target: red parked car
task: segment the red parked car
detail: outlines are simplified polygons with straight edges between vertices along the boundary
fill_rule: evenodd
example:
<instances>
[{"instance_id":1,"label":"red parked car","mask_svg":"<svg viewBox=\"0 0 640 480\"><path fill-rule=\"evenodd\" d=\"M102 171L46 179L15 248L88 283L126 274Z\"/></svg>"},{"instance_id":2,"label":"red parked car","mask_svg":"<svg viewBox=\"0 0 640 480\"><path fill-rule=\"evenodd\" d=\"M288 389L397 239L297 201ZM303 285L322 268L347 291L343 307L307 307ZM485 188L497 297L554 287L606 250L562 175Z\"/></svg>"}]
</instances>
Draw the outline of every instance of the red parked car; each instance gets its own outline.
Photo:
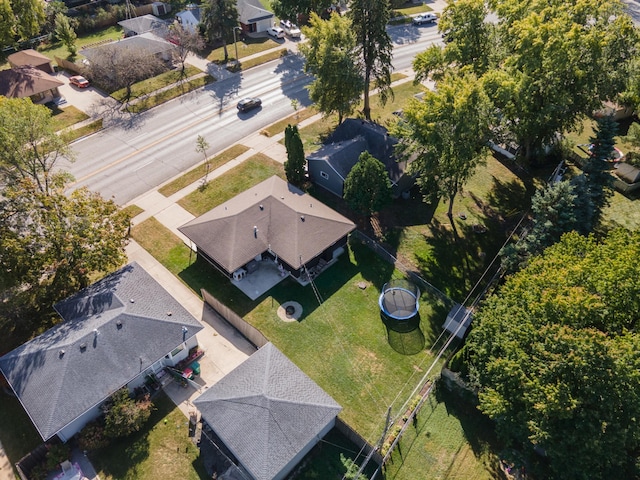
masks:
<instances>
[{"instance_id":1,"label":"red parked car","mask_svg":"<svg viewBox=\"0 0 640 480\"><path fill-rule=\"evenodd\" d=\"M71 84L80 88L85 88L89 86L89 81L85 78L82 76L78 75L76 76L71 76L69 80L70 84Z\"/></svg>"}]
</instances>

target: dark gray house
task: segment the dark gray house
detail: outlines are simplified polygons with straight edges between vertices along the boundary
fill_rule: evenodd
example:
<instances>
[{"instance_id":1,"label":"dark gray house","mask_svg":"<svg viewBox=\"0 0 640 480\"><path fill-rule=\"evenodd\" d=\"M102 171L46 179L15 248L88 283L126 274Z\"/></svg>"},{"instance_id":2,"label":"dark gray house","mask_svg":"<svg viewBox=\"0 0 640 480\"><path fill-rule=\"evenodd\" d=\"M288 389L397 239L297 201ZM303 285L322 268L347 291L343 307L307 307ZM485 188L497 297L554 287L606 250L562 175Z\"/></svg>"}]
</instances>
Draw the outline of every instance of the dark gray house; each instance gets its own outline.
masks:
<instances>
[{"instance_id":1,"label":"dark gray house","mask_svg":"<svg viewBox=\"0 0 640 480\"><path fill-rule=\"evenodd\" d=\"M285 478L303 458L335 425L335 420L342 408L332 397L323 390L272 344L268 343L193 401L207 426L203 429L205 440L223 443L215 448L229 452L236 465L231 467L240 469L244 478L256 480L279 480ZM206 435L209 427L214 434ZM203 458L206 466L209 459Z\"/></svg>"},{"instance_id":2,"label":"dark gray house","mask_svg":"<svg viewBox=\"0 0 640 480\"><path fill-rule=\"evenodd\" d=\"M385 128L375 123L357 119L345 119L327 139L321 148L307 156L308 175L311 181L342 198L345 179L358 160L361 153L366 151L385 164L393 189L393 193L396 198L412 187L414 183L414 178L406 173L407 162L398 162L394 150L398 140L390 136Z\"/></svg>"},{"instance_id":3,"label":"dark gray house","mask_svg":"<svg viewBox=\"0 0 640 480\"><path fill-rule=\"evenodd\" d=\"M189 349L197 345L196 335L203 327L177 301L138 264L132 263L54 306L64 321L0 358L0 369L40 434L45 441L56 435L64 442L101 414L101 404L116 391L125 386L132 390L145 382L147 375L160 372L164 366L173 366L188 355Z\"/></svg>"}]
</instances>

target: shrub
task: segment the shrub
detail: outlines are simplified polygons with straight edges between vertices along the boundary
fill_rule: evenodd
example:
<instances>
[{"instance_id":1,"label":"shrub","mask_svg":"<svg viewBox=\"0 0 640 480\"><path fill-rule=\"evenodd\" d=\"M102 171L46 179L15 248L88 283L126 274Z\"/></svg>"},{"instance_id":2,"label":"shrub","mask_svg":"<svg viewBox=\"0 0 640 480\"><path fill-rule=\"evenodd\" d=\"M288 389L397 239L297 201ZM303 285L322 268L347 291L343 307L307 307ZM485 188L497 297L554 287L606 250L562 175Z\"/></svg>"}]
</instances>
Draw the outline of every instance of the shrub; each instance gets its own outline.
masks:
<instances>
[{"instance_id":1,"label":"shrub","mask_svg":"<svg viewBox=\"0 0 640 480\"><path fill-rule=\"evenodd\" d=\"M140 430L143 424L149 419L153 405L149 398L149 395L145 395L142 399L136 401L131 398L127 386L112 394L111 403L105 415L105 432L108 437L115 438L127 436Z\"/></svg>"},{"instance_id":2,"label":"shrub","mask_svg":"<svg viewBox=\"0 0 640 480\"><path fill-rule=\"evenodd\" d=\"M83 450L87 450L89 451L99 449L108 446L110 439L106 436L104 424L100 421L95 421L87 424L79 434L77 439L79 447Z\"/></svg>"},{"instance_id":3,"label":"shrub","mask_svg":"<svg viewBox=\"0 0 640 480\"><path fill-rule=\"evenodd\" d=\"M50 446L46 455L46 467L48 471L55 470L59 468L60 463L70 458L70 447L65 444L56 444Z\"/></svg>"}]
</instances>

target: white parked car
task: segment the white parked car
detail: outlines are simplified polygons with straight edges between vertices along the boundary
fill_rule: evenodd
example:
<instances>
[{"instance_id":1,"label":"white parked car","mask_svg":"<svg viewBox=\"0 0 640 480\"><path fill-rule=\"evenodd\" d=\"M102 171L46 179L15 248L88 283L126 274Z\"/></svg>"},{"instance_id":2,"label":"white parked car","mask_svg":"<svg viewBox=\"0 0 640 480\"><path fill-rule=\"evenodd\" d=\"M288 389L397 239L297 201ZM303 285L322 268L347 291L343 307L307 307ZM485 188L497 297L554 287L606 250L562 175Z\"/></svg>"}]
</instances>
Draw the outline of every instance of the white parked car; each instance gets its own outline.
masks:
<instances>
[{"instance_id":1,"label":"white parked car","mask_svg":"<svg viewBox=\"0 0 640 480\"><path fill-rule=\"evenodd\" d=\"M273 27L267 28L267 31L268 35L272 36L272 37L280 39L285 37L285 33L283 29L279 27Z\"/></svg>"},{"instance_id":2,"label":"white parked car","mask_svg":"<svg viewBox=\"0 0 640 480\"><path fill-rule=\"evenodd\" d=\"M284 31L286 35L287 35L292 38L300 38L301 36L301 32L297 25L287 20L281 20L280 25Z\"/></svg>"},{"instance_id":3,"label":"white parked car","mask_svg":"<svg viewBox=\"0 0 640 480\"><path fill-rule=\"evenodd\" d=\"M412 22L415 25L420 25L425 24L432 23L436 22L438 16L432 13L424 13L413 17Z\"/></svg>"}]
</instances>

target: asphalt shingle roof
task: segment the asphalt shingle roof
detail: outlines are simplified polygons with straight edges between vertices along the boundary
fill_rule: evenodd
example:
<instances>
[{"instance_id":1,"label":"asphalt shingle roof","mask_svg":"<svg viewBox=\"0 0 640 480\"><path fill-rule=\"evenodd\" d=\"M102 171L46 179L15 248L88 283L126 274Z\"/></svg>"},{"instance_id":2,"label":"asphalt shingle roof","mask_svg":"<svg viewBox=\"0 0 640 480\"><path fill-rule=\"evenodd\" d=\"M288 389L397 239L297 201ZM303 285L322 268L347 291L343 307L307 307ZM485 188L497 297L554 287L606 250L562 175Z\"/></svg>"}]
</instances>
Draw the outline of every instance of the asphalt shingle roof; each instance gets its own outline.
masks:
<instances>
[{"instance_id":1,"label":"asphalt shingle roof","mask_svg":"<svg viewBox=\"0 0 640 480\"><path fill-rule=\"evenodd\" d=\"M0 71L0 95L10 98L24 98L56 88L64 84L64 83L51 75L43 71L31 66L22 66L7 70Z\"/></svg>"},{"instance_id":2,"label":"asphalt shingle roof","mask_svg":"<svg viewBox=\"0 0 640 480\"><path fill-rule=\"evenodd\" d=\"M276 176L273 176L230 200L182 226L177 229L196 244L199 249L229 272L234 271L269 249L294 268L306 263L353 230L355 226L351 221L314 198Z\"/></svg>"},{"instance_id":3,"label":"asphalt shingle roof","mask_svg":"<svg viewBox=\"0 0 640 480\"><path fill-rule=\"evenodd\" d=\"M268 343L210 388L194 401L202 416L244 467L257 480L271 480L342 411L340 405L305 374L272 344Z\"/></svg>"},{"instance_id":4,"label":"asphalt shingle roof","mask_svg":"<svg viewBox=\"0 0 640 480\"><path fill-rule=\"evenodd\" d=\"M29 49L25 50L22 50L8 56L7 59L12 65L17 66L37 66L51 63L51 59L47 57L39 52L33 49Z\"/></svg>"},{"instance_id":5,"label":"asphalt shingle roof","mask_svg":"<svg viewBox=\"0 0 640 480\"><path fill-rule=\"evenodd\" d=\"M132 263L54 306L65 321L0 358L0 368L44 440L49 439L75 419L102 401L203 328L177 301L138 264ZM184 325L188 330L185 338L182 329Z\"/></svg>"}]
</instances>

